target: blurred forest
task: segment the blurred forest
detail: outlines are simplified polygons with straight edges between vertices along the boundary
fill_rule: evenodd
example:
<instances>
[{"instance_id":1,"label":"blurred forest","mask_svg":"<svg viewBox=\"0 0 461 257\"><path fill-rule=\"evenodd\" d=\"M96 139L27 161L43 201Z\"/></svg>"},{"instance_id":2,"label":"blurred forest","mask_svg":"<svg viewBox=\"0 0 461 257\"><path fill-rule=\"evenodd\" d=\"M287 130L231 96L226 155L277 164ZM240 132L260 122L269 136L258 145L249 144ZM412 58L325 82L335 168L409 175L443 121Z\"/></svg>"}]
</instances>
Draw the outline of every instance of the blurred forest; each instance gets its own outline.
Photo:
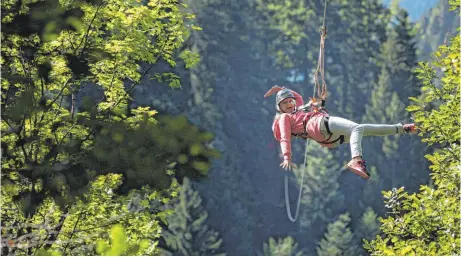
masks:
<instances>
[{"instance_id":1,"label":"blurred forest","mask_svg":"<svg viewBox=\"0 0 461 257\"><path fill-rule=\"evenodd\" d=\"M420 129L419 135L364 138L363 147L371 178L366 181L344 168L351 157L348 144L329 150L309 142L306 169L302 168L305 141L294 139L293 157L299 168L288 174L280 168L279 146L271 131L275 99L262 97L273 84L296 90L306 99L313 94L313 74L317 66L321 25L325 8L323 0L271 0L239 1L209 0L44 0L32 1L6 0L1 3L2 13L1 191L2 255L369 255L460 255L460 102L460 0L440 0L416 22L394 0L387 6L380 0L328 0L326 11L325 73L329 94L326 106L330 113L361 123L416 123ZM303 190L298 220L292 223L287 217L283 179L288 177L292 212L295 207L299 190ZM300 179L303 172L306 176L302 185Z\"/></svg>"}]
</instances>

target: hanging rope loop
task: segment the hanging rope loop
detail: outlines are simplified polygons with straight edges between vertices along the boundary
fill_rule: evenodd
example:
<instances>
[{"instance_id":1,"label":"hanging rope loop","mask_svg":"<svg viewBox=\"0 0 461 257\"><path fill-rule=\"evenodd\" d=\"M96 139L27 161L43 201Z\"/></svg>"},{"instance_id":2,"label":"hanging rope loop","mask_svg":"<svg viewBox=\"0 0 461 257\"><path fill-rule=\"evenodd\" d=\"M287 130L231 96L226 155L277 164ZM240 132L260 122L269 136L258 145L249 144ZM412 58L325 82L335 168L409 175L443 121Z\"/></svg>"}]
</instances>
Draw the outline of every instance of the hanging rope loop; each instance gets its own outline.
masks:
<instances>
[{"instance_id":1,"label":"hanging rope loop","mask_svg":"<svg viewBox=\"0 0 461 257\"><path fill-rule=\"evenodd\" d=\"M316 71L314 74L314 82L315 82L312 100L316 102L315 96L316 90L320 99L325 99L327 96L327 86L325 81L324 70L324 51L325 39L327 35L327 28L325 24L326 16L327 0L325 0L323 23L319 30L320 32L320 47L318 63ZM307 160L308 146L309 140L306 140L305 150L304 157L304 164L302 173L301 177L300 186L297 203L296 209L294 218L292 215L290 207L290 202L288 192L288 176L289 175L285 174L285 197L286 209L288 217L290 221L295 222L297 219L299 212L300 203L302 195L303 187L303 183L305 172L307 168ZM320 73L322 81L321 86L318 80L318 74Z\"/></svg>"}]
</instances>

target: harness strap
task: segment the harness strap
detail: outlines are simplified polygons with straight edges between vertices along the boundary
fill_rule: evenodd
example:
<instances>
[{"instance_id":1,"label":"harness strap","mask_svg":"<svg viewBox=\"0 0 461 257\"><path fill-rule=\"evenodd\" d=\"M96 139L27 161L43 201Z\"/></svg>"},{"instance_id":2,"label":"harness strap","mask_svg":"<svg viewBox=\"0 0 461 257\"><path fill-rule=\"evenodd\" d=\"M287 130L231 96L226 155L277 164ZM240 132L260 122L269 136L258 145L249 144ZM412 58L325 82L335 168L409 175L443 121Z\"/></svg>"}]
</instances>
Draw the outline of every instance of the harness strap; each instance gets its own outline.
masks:
<instances>
[{"instance_id":1,"label":"harness strap","mask_svg":"<svg viewBox=\"0 0 461 257\"><path fill-rule=\"evenodd\" d=\"M323 141L315 141L321 144L332 144L338 142L336 141L340 141L340 144L344 143L345 139L344 140L344 135L341 135L337 138L331 141L328 141L332 138L333 134L330 130L329 127L329 116L325 116L323 120L325 127L329 136L328 138ZM290 134L295 137L303 139L307 139L309 135L308 134L306 129L307 121L308 120L304 120L303 123L304 132L295 134L295 133Z\"/></svg>"},{"instance_id":2,"label":"harness strap","mask_svg":"<svg viewBox=\"0 0 461 257\"><path fill-rule=\"evenodd\" d=\"M344 135L341 135L336 139L332 141L329 141L331 138L333 134L330 130L329 127L329 116L325 116L327 117L324 117L323 121L328 134L329 134L329 136L326 140L319 142L320 141L316 141L321 144L332 144L337 142L339 140L341 145L344 141Z\"/></svg>"},{"instance_id":3,"label":"harness strap","mask_svg":"<svg viewBox=\"0 0 461 257\"><path fill-rule=\"evenodd\" d=\"M292 133L292 136L297 137L302 139L306 139L308 138L308 134L305 128L306 128L307 122L308 121L304 120L303 123L304 132L296 134Z\"/></svg>"},{"instance_id":4,"label":"harness strap","mask_svg":"<svg viewBox=\"0 0 461 257\"><path fill-rule=\"evenodd\" d=\"M330 135L334 134L330 131L329 126L329 116L326 116L323 121L326 129L329 135Z\"/></svg>"},{"instance_id":5,"label":"harness strap","mask_svg":"<svg viewBox=\"0 0 461 257\"><path fill-rule=\"evenodd\" d=\"M327 141L318 142L318 143L323 144L332 144L338 142L336 141L340 141L340 144L344 143L345 139L344 141L344 135L340 135L337 139L334 140L329 142Z\"/></svg>"}]
</instances>

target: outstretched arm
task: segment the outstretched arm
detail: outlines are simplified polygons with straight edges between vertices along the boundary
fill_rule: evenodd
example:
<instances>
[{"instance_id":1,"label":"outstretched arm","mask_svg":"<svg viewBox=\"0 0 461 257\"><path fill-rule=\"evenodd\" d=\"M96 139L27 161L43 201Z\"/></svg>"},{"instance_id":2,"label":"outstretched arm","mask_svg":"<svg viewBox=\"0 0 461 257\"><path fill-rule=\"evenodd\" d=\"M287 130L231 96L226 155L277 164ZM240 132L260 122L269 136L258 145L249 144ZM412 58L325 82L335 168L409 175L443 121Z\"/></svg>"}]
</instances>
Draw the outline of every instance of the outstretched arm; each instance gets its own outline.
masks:
<instances>
[{"instance_id":1,"label":"outstretched arm","mask_svg":"<svg viewBox=\"0 0 461 257\"><path fill-rule=\"evenodd\" d=\"M291 152L291 123L289 115L283 113L279 119L279 123L278 124L280 132L280 143L284 161L279 165L286 170L291 170L294 165L291 160L292 155Z\"/></svg>"},{"instance_id":2,"label":"outstretched arm","mask_svg":"<svg viewBox=\"0 0 461 257\"><path fill-rule=\"evenodd\" d=\"M266 92L264 96L265 98L271 96L273 94L278 92L284 88L281 87L276 85L274 86L269 90Z\"/></svg>"}]
</instances>

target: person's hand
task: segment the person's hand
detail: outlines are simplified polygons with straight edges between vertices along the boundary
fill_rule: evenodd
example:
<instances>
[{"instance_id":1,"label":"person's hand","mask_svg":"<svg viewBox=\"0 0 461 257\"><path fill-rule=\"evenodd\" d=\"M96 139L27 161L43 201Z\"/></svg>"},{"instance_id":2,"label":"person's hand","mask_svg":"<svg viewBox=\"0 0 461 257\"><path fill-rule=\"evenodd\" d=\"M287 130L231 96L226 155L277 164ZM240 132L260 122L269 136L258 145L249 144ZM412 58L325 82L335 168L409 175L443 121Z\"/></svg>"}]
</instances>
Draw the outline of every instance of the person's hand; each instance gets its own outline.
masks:
<instances>
[{"instance_id":1,"label":"person's hand","mask_svg":"<svg viewBox=\"0 0 461 257\"><path fill-rule=\"evenodd\" d=\"M295 164L290 161L292 160L287 160L283 161L280 165L283 169L291 171L293 167L294 169L296 166Z\"/></svg>"},{"instance_id":2,"label":"person's hand","mask_svg":"<svg viewBox=\"0 0 461 257\"><path fill-rule=\"evenodd\" d=\"M281 87L276 85L274 86L267 92L266 93L264 96L265 98L272 95L273 94L278 92L284 88Z\"/></svg>"}]
</instances>

